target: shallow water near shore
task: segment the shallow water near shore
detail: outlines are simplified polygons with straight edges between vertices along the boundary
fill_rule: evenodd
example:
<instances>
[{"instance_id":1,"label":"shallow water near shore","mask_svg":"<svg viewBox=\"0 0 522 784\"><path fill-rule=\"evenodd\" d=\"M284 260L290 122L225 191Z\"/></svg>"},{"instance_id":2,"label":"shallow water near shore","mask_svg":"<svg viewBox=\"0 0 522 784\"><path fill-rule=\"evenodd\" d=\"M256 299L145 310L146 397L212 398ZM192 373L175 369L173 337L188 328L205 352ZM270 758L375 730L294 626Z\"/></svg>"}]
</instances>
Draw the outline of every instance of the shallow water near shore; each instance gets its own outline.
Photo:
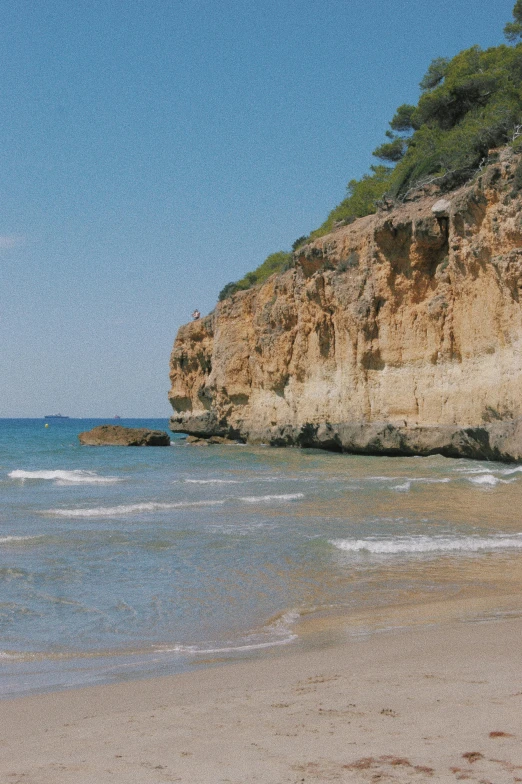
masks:
<instances>
[{"instance_id":1,"label":"shallow water near shore","mask_svg":"<svg viewBox=\"0 0 522 784\"><path fill-rule=\"evenodd\" d=\"M44 428L44 420L0 420L0 697L172 673L239 657L266 655L298 645L312 645L411 624L438 623L446 619L485 620L519 612L522 563L522 466L448 459L365 457L304 450L238 446L196 447L173 435L171 448L80 447L76 434L103 420L59 420ZM167 429L167 420L123 420L120 424Z\"/></svg>"}]
</instances>

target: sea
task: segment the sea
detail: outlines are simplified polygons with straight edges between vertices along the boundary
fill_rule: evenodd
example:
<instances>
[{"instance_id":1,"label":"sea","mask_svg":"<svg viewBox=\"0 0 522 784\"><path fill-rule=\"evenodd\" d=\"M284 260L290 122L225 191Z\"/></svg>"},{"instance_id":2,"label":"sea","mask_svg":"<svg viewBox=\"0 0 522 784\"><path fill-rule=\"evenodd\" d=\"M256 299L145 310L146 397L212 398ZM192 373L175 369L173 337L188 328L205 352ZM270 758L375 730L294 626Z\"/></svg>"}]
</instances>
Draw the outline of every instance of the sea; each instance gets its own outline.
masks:
<instances>
[{"instance_id":1,"label":"sea","mask_svg":"<svg viewBox=\"0 0 522 784\"><path fill-rule=\"evenodd\" d=\"M278 656L288 651L374 635L380 640L384 631L453 621L483 623L522 613L522 466L460 459L353 456L315 450L242 445L194 446L172 433L170 447L81 447L77 433L111 420L59 419L0 419L0 697L7 697L170 674L259 656ZM126 426L168 430L167 419L119 421Z\"/></svg>"}]
</instances>

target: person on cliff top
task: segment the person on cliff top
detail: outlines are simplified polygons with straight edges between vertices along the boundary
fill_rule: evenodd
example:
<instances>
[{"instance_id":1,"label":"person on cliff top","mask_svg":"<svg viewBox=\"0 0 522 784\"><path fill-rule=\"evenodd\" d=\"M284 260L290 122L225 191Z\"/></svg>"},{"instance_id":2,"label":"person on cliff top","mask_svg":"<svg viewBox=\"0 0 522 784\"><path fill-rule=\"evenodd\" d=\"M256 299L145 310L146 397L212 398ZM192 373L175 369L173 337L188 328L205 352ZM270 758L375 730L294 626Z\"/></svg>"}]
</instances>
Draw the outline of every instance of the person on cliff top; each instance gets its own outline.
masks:
<instances>
[{"instance_id":1,"label":"person on cliff top","mask_svg":"<svg viewBox=\"0 0 522 784\"><path fill-rule=\"evenodd\" d=\"M192 314L192 316L193 320L197 320L200 319L201 315L199 310L197 309L195 309Z\"/></svg>"}]
</instances>

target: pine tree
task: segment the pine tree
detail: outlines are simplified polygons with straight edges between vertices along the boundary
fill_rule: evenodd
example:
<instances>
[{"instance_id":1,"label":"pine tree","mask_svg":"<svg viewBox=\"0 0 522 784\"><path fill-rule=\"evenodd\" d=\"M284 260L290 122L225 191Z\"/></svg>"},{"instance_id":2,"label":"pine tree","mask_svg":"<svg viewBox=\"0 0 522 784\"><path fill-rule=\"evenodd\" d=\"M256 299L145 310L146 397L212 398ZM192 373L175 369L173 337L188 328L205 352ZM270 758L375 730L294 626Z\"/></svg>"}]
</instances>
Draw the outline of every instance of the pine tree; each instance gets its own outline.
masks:
<instances>
[{"instance_id":1,"label":"pine tree","mask_svg":"<svg viewBox=\"0 0 522 784\"><path fill-rule=\"evenodd\" d=\"M513 42L522 37L522 0L517 0L513 9L512 15L513 13L514 22L507 23L504 29L504 34L508 41Z\"/></svg>"}]
</instances>

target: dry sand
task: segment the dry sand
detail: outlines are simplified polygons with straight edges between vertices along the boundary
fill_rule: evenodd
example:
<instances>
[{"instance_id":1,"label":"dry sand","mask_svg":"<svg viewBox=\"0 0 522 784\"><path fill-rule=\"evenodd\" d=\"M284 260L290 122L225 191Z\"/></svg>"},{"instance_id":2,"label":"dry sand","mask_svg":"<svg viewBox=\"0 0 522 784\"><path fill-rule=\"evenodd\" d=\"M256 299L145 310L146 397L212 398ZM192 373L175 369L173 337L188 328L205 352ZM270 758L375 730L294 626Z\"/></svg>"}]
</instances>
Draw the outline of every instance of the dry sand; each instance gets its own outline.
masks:
<instances>
[{"instance_id":1,"label":"dry sand","mask_svg":"<svg viewBox=\"0 0 522 784\"><path fill-rule=\"evenodd\" d=\"M384 633L319 650L295 652L254 661L210 668L177 676L0 701L0 782L12 784L146 784L150 782L184 782L192 784L300 783L305 782L474 782L500 784L522 781L522 619L515 618L479 623L447 623L439 626Z\"/></svg>"}]
</instances>

